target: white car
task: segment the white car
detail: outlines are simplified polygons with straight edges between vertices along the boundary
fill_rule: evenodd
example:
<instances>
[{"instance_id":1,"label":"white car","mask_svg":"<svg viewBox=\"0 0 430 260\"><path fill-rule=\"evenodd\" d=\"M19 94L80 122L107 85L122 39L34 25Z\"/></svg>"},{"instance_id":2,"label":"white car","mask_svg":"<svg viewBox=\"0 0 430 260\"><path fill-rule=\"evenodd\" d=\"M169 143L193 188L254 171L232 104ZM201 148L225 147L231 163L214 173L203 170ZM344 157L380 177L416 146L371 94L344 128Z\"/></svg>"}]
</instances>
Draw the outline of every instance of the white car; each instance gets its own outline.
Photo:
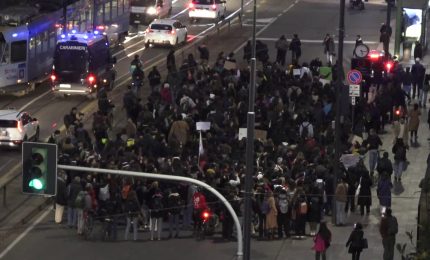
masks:
<instances>
[{"instance_id":1,"label":"white car","mask_svg":"<svg viewBox=\"0 0 430 260\"><path fill-rule=\"evenodd\" d=\"M0 146L20 147L23 141L33 140L38 142L40 129L39 128L39 123L37 119L32 117L26 112L22 112L15 110L0 110Z\"/></svg>"},{"instance_id":2,"label":"white car","mask_svg":"<svg viewBox=\"0 0 430 260\"><path fill-rule=\"evenodd\" d=\"M191 20L195 20L201 18L206 18L211 19L218 20L222 18L225 18L226 12L226 1L224 0L192 0L189 4L188 8L189 12L189 17Z\"/></svg>"},{"instance_id":3,"label":"white car","mask_svg":"<svg viewBox=\"0 0 430 260\"><path fill-rule=\"evenodd\" d=\"M146 30L145 39L145 43L147 47L151 44L156 45L168 45L175 46L181 43L187 43L187 30L186 26L181 23L180 21L171 19L156 19L150 24Z\"/></svg>"}]
</instances>

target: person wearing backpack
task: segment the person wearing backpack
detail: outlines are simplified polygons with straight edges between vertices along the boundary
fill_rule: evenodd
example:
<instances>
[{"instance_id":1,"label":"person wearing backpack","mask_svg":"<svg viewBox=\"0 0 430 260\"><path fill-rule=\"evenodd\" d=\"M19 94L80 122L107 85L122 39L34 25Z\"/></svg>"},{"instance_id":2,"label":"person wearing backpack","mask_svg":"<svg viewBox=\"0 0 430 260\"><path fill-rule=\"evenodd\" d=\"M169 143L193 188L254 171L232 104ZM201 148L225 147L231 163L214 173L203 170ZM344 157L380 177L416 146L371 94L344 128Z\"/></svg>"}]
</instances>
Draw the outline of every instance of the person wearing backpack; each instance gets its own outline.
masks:
<instances>
[{"instance_id":1,"label":"person wearing backpack","mask_svg":"<svg viewBox=\"0 0 430 260\"><path fill-rule=\"evenodd\" d=\"M380 233L382 238L382 242L384 250L383 256L383 260L393 260L394 258L394 252L396 240L396 235L398 232L398 223L396 217L392 216L392 212L391 208L387 208L381 220L380 227Z\"/></svg>"},{"instance_id":2,"label":"person wearing backpack","mask_svg":"<svg viewBox=\"0 0 430 260\"><path fill-rule=\"evenodd\" d=\"M395 181L401 181L402 174L403 172L406 168L406 152L407 148L405 144L404 143L403 139L397 139L395 144L392 149L393 155L394 153L394 165L393 169L395 177Z\"/></svg>"},{"instance_id":3,"label":"person wearing backpack","mask_svg":"<svg viewBox=\"0 0 430 260\"><path fill-rule=\"evenodd\" d=\"M332 235L325 222L321 222L319 229L315 237L314 238L314 244L313 249L315 252L315 258L316 260L320 260L322 257L322 260L326 260L326 251L329 247L331 242Z\"/></svg>"},{"instance_id":4,"label":"person wearing backpack","mask_svg":"<svg viewBox=\"0 0 430 260\"><path fill-rule=\"evenodd\" d=\"M67 212L68 225L71 229L72 228L77 226L77 212L75 204L76 199L78 195L82 190L82 186L80 182L81 180L79 176L75 176L73 180L69 185L67 189L67 207L68 205Z\"/></svg>"},{"instance_id":5,"label":"person wearing backpack","mask_svg":"<svg viewBox=\"0 0 430 260\"><path fill-rule=\"evenodd\" d=\"M154 239L154 231L157 231L157 240L160 241L161 239L162 228L163 224L164 210L164 198L162 193L160 189L158 187L154 192L151 198L149 207L150 209L150 238L152 242Z\"/></svg>"},{"instance_id":6,"label":"person wearing backpack","mask_svg":"<svg viewBox=\"0 0 430 260\"><path fill-rule=\"evenodd\" d=\"M173 229L175 229L176 233L174 237L177 238L179 237L179 221L180 213L183 207L183 204L180 195L177 191L176 188L173 188L168 196L167 201L169 225L169 239L172 238L173 233Z\"/></svg>"},{"instance_id":7,"label":"person wearing backpack","mask_svg":"<svg viewBox=\"0 0 430 260\"><path fill-rule=\"evenodd\" d=\"M313 138L314 136L313 126L309 121L308 119L305 119L301 124L299 127L299 132L301 139L302 140L304 141L310 138Z\"/></svg>"},{"instance_id":8,"label":"person wearing backpack","mask_svg":"<svg viewBox=\"0 0 430 260\"><path fill-rule=\"evenodd\" d=\"M138 218L140 210L140 207L136 192L132 190L128 192L128 194L125 203L126 223L126 227L124 237L125 240L128 240L128 235L130 232L131 224L133 224L133 240L136 241L138 236Z\"/></svg>"},{"instance_id":9,"label":"person wearing backpack","mask_svg":"<svg viewBox=\"0 0 430 260\"><path fill-rule=\"evenodd\" d=\"M283 232L287 238L290 237L290 230L289 226L290 222L289 215L290 212L289 207L290 206L287 191L283 188L282 187L279 194L277 199L278 211L277 219L278 229L278 237L279 239L283 238Z\"/></svg>"}]
</instances>

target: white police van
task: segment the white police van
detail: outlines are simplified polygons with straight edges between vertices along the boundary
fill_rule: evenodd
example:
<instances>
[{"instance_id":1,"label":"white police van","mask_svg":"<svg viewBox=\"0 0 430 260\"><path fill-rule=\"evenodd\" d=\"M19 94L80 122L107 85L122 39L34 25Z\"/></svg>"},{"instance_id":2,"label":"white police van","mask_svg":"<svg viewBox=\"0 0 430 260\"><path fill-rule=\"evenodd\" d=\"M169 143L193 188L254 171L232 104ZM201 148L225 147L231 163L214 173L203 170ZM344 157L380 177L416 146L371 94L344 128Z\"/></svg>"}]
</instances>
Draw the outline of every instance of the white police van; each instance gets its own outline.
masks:
<instances>
[{"instance_id":1,"label":"white police van","mask_svg":"<svg viewBox=\"0 0 430 260\"><path fill-rule=\"evenodd\" d=\"M52 85L52 89L55 94L70 95L93 95L101 85L112 85L114 81L114 77L115 73L113 69L113 65L117 60L111 56L108 40L106 36L98 34L96 30L94 33L77 33L74 31L66 35L61 35L61 39L57 43L54 58L53 69L50 78Z\"/></svg>"}]
</instances>

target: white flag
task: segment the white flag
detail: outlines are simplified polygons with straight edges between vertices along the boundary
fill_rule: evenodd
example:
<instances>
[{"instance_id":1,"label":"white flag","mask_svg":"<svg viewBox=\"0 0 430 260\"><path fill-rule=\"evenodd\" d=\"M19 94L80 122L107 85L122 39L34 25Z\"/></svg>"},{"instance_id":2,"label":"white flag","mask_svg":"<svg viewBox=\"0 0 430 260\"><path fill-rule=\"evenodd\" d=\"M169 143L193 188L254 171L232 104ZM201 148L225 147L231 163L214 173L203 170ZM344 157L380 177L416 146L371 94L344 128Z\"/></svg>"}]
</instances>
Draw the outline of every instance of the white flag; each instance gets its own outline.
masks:
<instances>
[{"instance_id":1,"label":"white flag","mask_svg":"<svg viewBox=\"0 0 430 260\"><path fill-rule=\"evenodd\" d=\"M204 151L202 139L202 134L200 130L200 134L199 147L199 156L203 155Z\"/></svg>"}]
</instances>

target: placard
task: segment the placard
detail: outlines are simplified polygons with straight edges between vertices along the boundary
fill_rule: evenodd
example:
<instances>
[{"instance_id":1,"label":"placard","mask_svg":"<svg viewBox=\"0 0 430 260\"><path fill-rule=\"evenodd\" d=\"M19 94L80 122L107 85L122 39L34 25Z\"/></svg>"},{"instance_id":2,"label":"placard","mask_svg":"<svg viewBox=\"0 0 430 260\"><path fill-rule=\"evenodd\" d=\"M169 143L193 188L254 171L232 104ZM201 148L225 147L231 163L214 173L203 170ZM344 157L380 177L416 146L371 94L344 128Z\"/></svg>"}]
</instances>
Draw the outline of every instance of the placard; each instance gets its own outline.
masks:
<instances>
[{"instance_id":1,"label":"placard","mask_svg":"<svg viewBox=\"0 0 430 260\"><path fill-rule=\"evenodd\" d=\"M211 122L196 122L196 130L199 131L205 131L210 130L211 124Z\"/></svg>"}]
</instances>

